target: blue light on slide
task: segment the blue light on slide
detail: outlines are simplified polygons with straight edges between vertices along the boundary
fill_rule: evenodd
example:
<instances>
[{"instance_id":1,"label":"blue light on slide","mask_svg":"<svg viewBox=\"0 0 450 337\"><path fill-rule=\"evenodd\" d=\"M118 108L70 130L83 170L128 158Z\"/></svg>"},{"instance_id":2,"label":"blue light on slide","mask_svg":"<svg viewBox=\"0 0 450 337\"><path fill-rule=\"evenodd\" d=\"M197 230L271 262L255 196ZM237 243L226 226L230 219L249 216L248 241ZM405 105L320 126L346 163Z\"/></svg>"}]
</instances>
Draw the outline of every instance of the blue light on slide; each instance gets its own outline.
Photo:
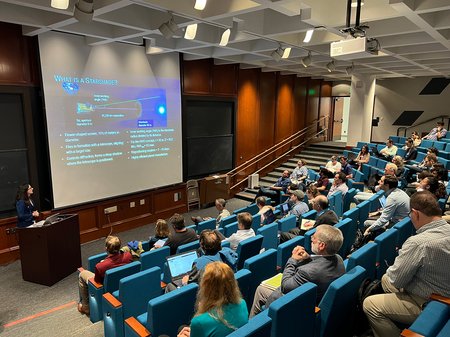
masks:
<instances>
[{"instance_id":1,"label":"blue light on slide","mask_svg":"<svg viewBox=\"0 0 450 337\"><path fill-rule=\"evenodd\" d=\"M166 110L165 106L159 106L158 111L161 115L164 114L165 114Z\"/></svg>"}]
</instances>

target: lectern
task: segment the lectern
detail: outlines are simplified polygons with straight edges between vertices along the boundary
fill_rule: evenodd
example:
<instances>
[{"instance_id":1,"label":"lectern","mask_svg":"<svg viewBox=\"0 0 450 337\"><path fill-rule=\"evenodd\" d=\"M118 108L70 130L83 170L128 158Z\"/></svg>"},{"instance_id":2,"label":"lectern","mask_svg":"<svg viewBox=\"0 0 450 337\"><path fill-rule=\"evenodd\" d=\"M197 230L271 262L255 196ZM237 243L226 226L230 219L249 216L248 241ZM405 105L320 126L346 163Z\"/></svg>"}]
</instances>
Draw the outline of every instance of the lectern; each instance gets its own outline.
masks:
<instances>
[{"instance_id":1,"label":"lectern","mask_svg":"<svg viewBox=\"0 0 450 337\"><path fill-rule=\"evenodd\" d=\"M78 214L66 214L58 215L50 224L39 227L18 229L22 271L23 280L49 286L54 284L77 270L81 265L80 236L78 218Z\"/></svg>"}]
</instances>

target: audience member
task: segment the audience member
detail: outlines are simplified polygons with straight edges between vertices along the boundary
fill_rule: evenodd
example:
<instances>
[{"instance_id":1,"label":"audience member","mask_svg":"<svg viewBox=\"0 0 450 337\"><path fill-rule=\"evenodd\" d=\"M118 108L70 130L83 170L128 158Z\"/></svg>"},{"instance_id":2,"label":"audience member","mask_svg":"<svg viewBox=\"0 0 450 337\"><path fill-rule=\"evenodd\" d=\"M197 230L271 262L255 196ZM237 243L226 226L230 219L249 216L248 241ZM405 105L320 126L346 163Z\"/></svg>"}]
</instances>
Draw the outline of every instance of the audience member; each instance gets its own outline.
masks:
<instances>
[{"instance_id":1,"label":"audience member","mask_svg":"<svg viewBox=\"0 0 450 337\"><path fill-rule=\"evenodd\" d=\"M191 322L190 327L184 327L177 336L179 337L224 337L248 322L248 314L246 302L242 298L238 285L233 272L230 267L221 262L214 262L209 264L205 268L204 274L201 279L197 297L196 312Z\"/></svg>"},{"instance_id":2,"label":"audience member","mask_svg":"<svg viewBox=\"0 0 450 337\"><path fill-rule=\"evenodd\" d=\"M418 148L421 143L421 138L417 132L415 131L413 131L411 137L413 141L414 147Z\"/></svg>"},{"instance_id":3,"label":"audience member","mask_svg":"<svg viewBox=\"0 0 450 337\"><path fill-rule=\"evenodd\" d=\"M304 201L304 196L305 196L303 192L299 190L297 190L292 192L290 196L290 200L292 204L292 206L287 215L287 216L291 215L295 215L297 220L298 220L301 215L309 211L309 207L308 206Z\"/></svg>"},{"instance_id":4,"label":"audience member","mask_svg":"<svg viewBox=\"0 0 450 337\"><path fill-rule=\"evenodd\" d=\"M194 282L198 283L200 280L206 266L210 263L218 261L226 263L234 270L237 259L237 254L229 248L221 246L221 239L214 230L205 229L201 232L199 240L200 244L200 251L201 255L194 261L190 272L182 278L182 286ZM178 287L172 283L166 285L165 293L175 290Z\"/></svg>"},{"instance_id":5,"label":"audience member","mask_svg":"<svg viewBox=\"0 0 450 337\"><path fill-rule=\"evenodd\" d=\"M155 243L160 240L167 240L170 234L169 226L168 226L167 222L163 219L159 219L156 221L155 228L155 235L149 237L149 247L150 249L154 248Z\"/></svg>"},{"instance_id":6,"label":"audience member","mask_svg":"<svg viewBox=\"0 0 450 337\"><path fill-rule=\"evenodd\" d=\"M414 144L413 139L409 138L408 138L405 143L405 146L402 148L406 150L406 153L404 159L406 161L415 160L417 156L417 150Z\"/></svg>"},{"instance_id":7,"label":"audience member","mask_svg":"<svg viewBox=\"0 0 450 337\"><path fill-rule=\"evenodd\" d=\"M215 200L215 206L216 208L219 212L219 214L216 218L216 227L218 227L222 219L227 217L231 215L229 211L225 208L226 204L226 200L222 198L220 198ZM194 223L198 224L200 222L212 219L211 217L199 217L201 216L194 217L194 216L190 218Z\"/></svg>"},{"instance_id":8,"label":"audience member","mask_svg":"<svg viewBox=\"0 0 450 337\"><path fill-rule=\"evenodd\" d=\"M329 203L327 197L323 195L318 195L311 202L313 209L317 211L317 215L313 227L309 228L311 229L323 224L334 225L339 222L337 214L332 210L328 209ZM301 229L301 223L298 226L292 229L287 232L282 232L280 235L280 243L282 243L300 235L304 235L307 231Z\"/></svg>"},{"instance_id":9,"label":"audience member","mask_svg":"<svg viewBox=\"0 0 450 337\"><path fill-rule=\"evenodd\" d=\"M108 254L105 259L96 264L94 273L88 270L81 271L79 275L79 283L78 281L80 299L77 307L79 312L83 314L89 315L90 311L89 306L88 281L89 279L94 278L95 283L103 284L106 271L115 267L124 265L133 261L132 255L128 252L124 253L120 251L121 246L121 242L119 238L115 236L108 236L105 241L105 249Z\"/></svg>"},{"instance_id":10,"label":"audience member","mask_svg":"<svg viewBox=\"0 0 450 337\"><path fill-rule=\"evenodd\" d=\"M440 163L436 163L432 168L430 171L436 178L446 186L447 186L448 180L448 170Z\"/></svg>"},{"instance_id":11,"label":"audience member","mask_svg":"<svg viewBox=\"0 0 450 337\"><path fill-rule=\"evenodd\" d=\"M271 223L275 221L275 216L274 214L275 208L269 205L266 205L266 198L262 196L261 197L257 197L256 202L256 204L259 210L257 214L261 215L261 219L260 223L263 225Z\"/></svg>"},{"instance_id":12,"label":"audience member","mask_svg":"<svg viewBox=\"0 0 450 337\"><path fill-rule=\"evenodd\" d=\"M422 191L428 191L433 194L436 198L437 199L445 198L447 193L446 192L445 186L441 183L440 183L438 179L432 175L428 176L421 180L417 189L417 192Z\"/></svg>"},{"instance_id":13,"label":"audience member","mask_svg":"<svg viewBox=\"0 0 450 337\"><path fill-rule=\"evenodd\" d=\"M438 121L436 127L431 130L426 136L422 137L422 139L426 139L435 141L437 140L438 142L441 138L445 138L447 131L444 127L444 122L440 121Z\"/></svg>"},{"instance_id":14,"label":"audience member","mask_svg":"<svg viewBox=\"0 0 450 337\"><path fill-rule=\"evenodd\" d=\"M186 228L185 223L184 217L182 215L175 213L170 220L170 222L174 231L169 236L163 246L167 246L170 247L170 254L172 255L176 253L178 247L181 245L192 242L198 240L197 234L195 232L192 228ZM154 248L159 248L156 244Z\"/></svg>"},{"instance_id":15,"label":"audience member","mask_svg":"<svg viewBox=\"0 0 450 337\"><path fill-rule=\"evenodd\" d=\"M261 196L265 196L276 199L275 202L278 203L279 196L282 191L285 193L290 183L289 172L288 170L285 170L275 184L269 187L260 187L260 188L255 198L255 202L257 197Z\"/></svg>"},{"instance_id":16,"label":"audience member","mask_svg":"<svg viewBox=\"0 0 450 337\"><path fill-rule=\"evenodd\" d=\"M406 165L407 168L409 168L409 172L406 178L407 182L411 182L413 178L413 174L416 173L426 171L430 171L432 168L437 162L437 158L436 154L432 153L428 153L425 157L423 161L418 165ZM428 151L430 152L431 148Z\"/></svg>"},{"instance_id":17,"label":"audience member","mask_svg":"<svg viewBox=\"0 0 450 337\"><path fill-rule=\"evenodd\" d=\"M366 298L363 304L363 308L368 318L375 337L392 337L400 335L401 330L396 323L408 326L417 318L432 292L450 298L450 292L448 270L445 266L450 265L450 224L441 218L441 211L435 197L430 193L426 191L414 194L410 199L411 219L417 233L404 242L394 263L382 277L382 286L385 294L374 295Z\"/></svg>"},{"instance_id":18,"label":"audience member","mask_svg":"<svg viewBox=\"0 0 450 337\"><path fill-rule=\"evenodd\" d=\"M380 216L377 220L367 220L363 223L366 228L364 235L366 236L370 234L374 238L388 228L392 227L394 225L399 221L408 216L410 210L409 207L409 196L402 190L398 188L398 178L394 175L384 175L383 185L381 185L381 189L385 191L386 201L385 205Z\"/></svg>"},{"instance_id":19,"label":"audience member","mask_svg":"<svg viewBox=\"0 0 450 337\"><path fill-rule=\"evenodd\" d=\"M319 225L311 239L311 248L314 255L309 255L302 246L298 246L293 249L292 255L286 264L284 269L280 287L275 290L269 288L263 284L259 285L256 291L250 314L251 317L261 312L264 305L268 307L271 302L305 283L310 282L314 283L318 286L317 297L317 303L321 300L330 283L345 273L345 268L341 257L337 253L341 247L343 242L343 233L338 229L329 225Z\"/></svg>"},{"instance_id":20,"label":"audience member","mask_svg":"<svg viewBox=\"0 0 450 337\"><path fill-rule=\"evenodd\" d=\"M337 156L332 156L330 161L327 162L325 167L329 172L334 173L340 172L341 168L341 163L337 160Z\"/></svg>"},{"instance_id":21,"label":"audience member","mask_svg":"<svg viewBox=\"0 0 450 337\"><path fill-rule=\"evenodd\" d=\"M379 157L389 161L391 161L394 156L396 155L397 151L397 146L395 146L393 141L392 139L388 139L386 143L386 147L385 147L379 151L378 156Z\"/></svg>"},{"instance_id":22,"label":"audience member","mask_svg":"<svg viewBox=\"0 0 450 337\"><path fill-rule=\"evenodd\" d=\"M363 145L360 152L358 154L354 161L356 166L357 166L357 169L361 171L362 169L362 165L368 163L370 159L370 155L368 145Z\"/></svg>"},{"instance_id":23,"label":"audience member","mask_svg":"<svg viewBox=\"0 0 450 337\"><path fill-rule=\"evenodd\" d=\"M309 185L307 188L306 194L308 199L308 206L310 210L313 209L312 204L312 200L319 195L321 195L318 189L315 185Z\"/></svg>"},{"instance_id":24,"label":"audience member","mask_svg":"<svg viewBox=\"0 0 450 337\"><path fill-rule=\"evenodd\" d=\"M352 170L353 172L353 168L347 161L347 157L343 156L340 157L341 168L341 172L345 173L347 179L351 179L353 177Z\"/></svg>"},{"instance_id":25,"label":"audience member","mask_svg":"<svg viewBox=\"0 0 450 337\"><path fill-rule=\"evenodd\" d=\"M345 173L341 172L340 172L335 175L333 183L329 191L328 196L329 197L335 193L339 191L341 191L343 196L347 193L348 189L348 187L346 184L347 179Z\"/></svg>"},{"instance_id":26,"label":"audience member","mask_svg":"<svg viewBox=\"0 0 450 337\"><path fill-rule=\"evenodd\" d=\"M290 179L292 183L299 185L301 184L304 188L304 181L307 179L308 175L308 170L306 166L306 161L302 159L301 159L297 161L297 166L293 171L290 176ZM304 189L303 187L302 190Z\"/></svg>"},{"instance_id":27,"label":"audience member","mask_svg":"<svg viewBox=\"0 0 450 337\"><path fill-rule=\"evenodd\" d=\"M237 218L238 224L238 228L237 232L233 234L228 238L227 238L222 241L226 241L230 242L230 248L236 252L239 242L240 242L251 237L255 236L255 231L251 228L252 222L252 216L249 212L238 213Z\"/></svg>"}]
</instances>

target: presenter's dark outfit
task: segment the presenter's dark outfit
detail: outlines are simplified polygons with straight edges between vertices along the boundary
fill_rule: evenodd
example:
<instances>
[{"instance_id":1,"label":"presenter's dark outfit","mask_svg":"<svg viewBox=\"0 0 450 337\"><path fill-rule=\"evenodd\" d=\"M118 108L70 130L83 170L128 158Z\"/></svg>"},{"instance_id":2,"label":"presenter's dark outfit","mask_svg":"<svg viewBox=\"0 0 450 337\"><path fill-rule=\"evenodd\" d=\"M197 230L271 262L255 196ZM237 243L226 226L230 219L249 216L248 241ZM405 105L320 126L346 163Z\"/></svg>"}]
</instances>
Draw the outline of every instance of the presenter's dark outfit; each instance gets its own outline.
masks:
<instances>
[{"instance_id":1,"label":"presenter's dark outfit","mask_svg":"<svg viewBox=\"0 0 450 337\"><path fill-rule=\"evenodd\" d=\"M16 202L16 208L18 217L18 221L17 226L18 227L22 228L27 227L33 224L34 220L32 213L33 213L35 209L33 204L30 200L30 203L27 203L23 200L21 199Z\"/></svg>"}]
</instances>

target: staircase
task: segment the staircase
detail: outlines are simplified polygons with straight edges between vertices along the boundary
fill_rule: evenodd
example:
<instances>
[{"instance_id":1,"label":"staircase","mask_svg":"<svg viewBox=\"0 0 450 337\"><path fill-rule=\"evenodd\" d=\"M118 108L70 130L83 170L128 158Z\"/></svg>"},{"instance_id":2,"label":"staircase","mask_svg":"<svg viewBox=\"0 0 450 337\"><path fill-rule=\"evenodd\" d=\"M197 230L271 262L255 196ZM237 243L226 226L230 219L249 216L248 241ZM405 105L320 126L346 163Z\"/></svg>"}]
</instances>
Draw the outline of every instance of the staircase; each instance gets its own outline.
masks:
<instances>
[{"instance_id":1,"label":"staircase","mask_svg":"<svg viewBox=\"0 0 450 337\"><path fill-rule=\"evenodd\" d=\"M341 142L325 142L321 143L315 143L310 145L298 154L276 168L265 176L260 178L259 183L260 186L266 187L274 185L284 170L292 171L297 165L298 159L304 159L307 163L307 167L316 171L318 171L321 165L324 166L330 159L332 155L341 155L345 149L345 143ZM252 202L254 199L258 190L256 189L244 188L246 189L236 194L234 197Z\"/></svg>"}]
</instances>

